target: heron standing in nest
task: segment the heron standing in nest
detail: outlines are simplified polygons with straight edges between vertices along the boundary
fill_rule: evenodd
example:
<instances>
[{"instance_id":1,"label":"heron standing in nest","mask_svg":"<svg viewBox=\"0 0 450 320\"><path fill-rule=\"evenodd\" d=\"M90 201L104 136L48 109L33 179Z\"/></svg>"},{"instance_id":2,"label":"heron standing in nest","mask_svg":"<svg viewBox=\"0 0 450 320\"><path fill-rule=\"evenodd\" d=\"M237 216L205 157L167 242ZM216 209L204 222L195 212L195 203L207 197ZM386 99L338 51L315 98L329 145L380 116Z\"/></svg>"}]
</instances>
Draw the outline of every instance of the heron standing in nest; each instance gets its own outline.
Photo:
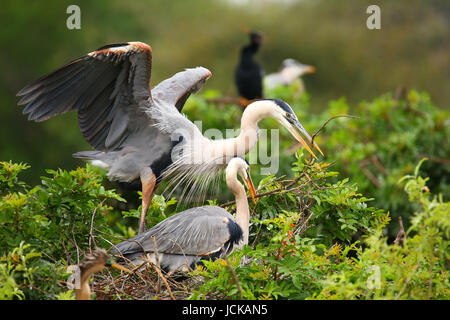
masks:
<instances>
[{"instance_id":1,"label":"heron standing in nest","mask_svg":"<svg viewBox=\"0 0 450 320\"><path fill-rule=\"evenodd\" d=\"M237 248L241 248L248 243L250 215L246 192L242 183L238 181L238 176L242 178L249 190L252 199L256 203L255 197L256 193L250 176L248 163L240 157L234 157L228 164L226 170L226 182L228 187L234 195L236 200L236 213L235 218L223 208L215 206L205 206L192 208L169 217L144 233L120 243L113 248L111 253L138 266L148 258L154 263L158 260L162 269L169 273L176 271L185 271L193 268L204 259L214 259L226 256Z\"/></svg>"}]
</instances>

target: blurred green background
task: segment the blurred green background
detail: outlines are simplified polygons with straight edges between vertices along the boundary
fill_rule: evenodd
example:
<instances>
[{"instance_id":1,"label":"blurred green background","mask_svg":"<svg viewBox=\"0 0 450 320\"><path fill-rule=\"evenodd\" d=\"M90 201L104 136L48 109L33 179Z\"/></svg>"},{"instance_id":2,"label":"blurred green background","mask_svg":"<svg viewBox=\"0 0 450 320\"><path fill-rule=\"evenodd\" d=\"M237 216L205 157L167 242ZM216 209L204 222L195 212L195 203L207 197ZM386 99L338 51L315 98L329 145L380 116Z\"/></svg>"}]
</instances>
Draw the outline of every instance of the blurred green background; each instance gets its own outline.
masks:
<instances>
[{"instance_id":1,"label":"blurred green background","mask_svg":"<svg viewBox=\"0 0 450 320\"><path fill-rule=\"evenodd\" d=\"M153 49L152 85L185 68L201 65L210 69L214 75L206 84L204 90L216 89L229 96L236 96L236 91L233 82L233 72L238 60L240 47L248 42L247 36L240 30L242 26L261 31L265 36L263 45L257 57L267 73L276 72L282 60L289 57L317 67L316 73L305 77L305 85L309 95L309 112L318 113L325 109L329 100L345 97L350 105L363 100L369 100L400 86L427 91L437 108L447 108L450 95L450 2L446 0L373 1L357 0L336 1L330 0L253 1L225 0L175 0L129 1L111 0L81 1L49 0L43 1L7 0L2 2L0 17L1 68L0 75L0 159L31 163L32 169L27 171L23 179L36 183L46 168L74 168L82 162L71 157L72 152L91 149L79 132L75 114L71 113L54 118L44 123L29 123L17 105L16 92L28 83L54 70L69 61L108 43L128 41L140 41L150 44ZM81 9L81 30L69 30L66 26L66 7L76 3ZM367 8L371 3L381 6L381 30L366 29Z\"/></svg>"}]
</instances>

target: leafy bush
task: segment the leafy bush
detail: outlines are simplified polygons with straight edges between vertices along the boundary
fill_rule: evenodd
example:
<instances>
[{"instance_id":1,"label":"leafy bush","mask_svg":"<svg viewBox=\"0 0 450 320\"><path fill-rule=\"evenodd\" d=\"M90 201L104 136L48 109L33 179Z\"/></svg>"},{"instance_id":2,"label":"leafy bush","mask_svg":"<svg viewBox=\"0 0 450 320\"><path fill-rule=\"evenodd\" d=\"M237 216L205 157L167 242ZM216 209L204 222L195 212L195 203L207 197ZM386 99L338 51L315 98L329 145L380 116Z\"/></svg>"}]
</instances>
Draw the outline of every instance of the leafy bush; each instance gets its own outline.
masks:
<instances>
[{"instance_id":1,"label":"leafy bush","mask_svg":"<svg viewBox=\"0 0 450 320\"><path fill-rule=\"evenodd\" d=\"M64 297L66 288L62 284L62 279L67 279L68 275L64 266L58 263L54 263L42 258L42 253L38 252L29 245L21 242L18 246L0 258L0 300L11 299L54 299Z\"/></svg>"},{"instance_id":2,"label":"leafy bush","mask_svg":"<svg viewBox=\"0 0 450 320\"><path fill-rule=\"evenodd\" d=\"M243 250L234 252L228 259L205 263L207 268L198 268L192 273L204 277L204 283L194 291L190 299L277 299L281 298L294 299L448 299L450 295L449 276L448 272L450 223L450 203L442 201L442 196L432 196L424 183L428 180L418 176L418 165L415 176L407 176L401 180L406 181L405 189L411 201L421 206L412 220L412 225L402 243L388 244L381 231L390 220L388 215L377 210L373 216L374 228L368 228L364 240L327 246L318 239L306 237L299 225L300 217L306 213L285 212L274 219L265 219L260 222L271 232L267 246L259 242L254 249L247 245ZM242 260L251 260L248 264L240 265ZM358 212L358 205L353 209Z\"/></svg>"},{"instance_id":3,"label":"leafy bush","mask_svg":"<svg viewBox=\"0 0 450 320\"><path fill-rule=\"evenodd\" d=\"M359 117L358 119L337 119L329 123L317 140L324 148L327 160L335 163L334 169L357 184L361 192L374 198L373 206L390 211L394 224L388 228L390 238L394 237L398 230L397 218L401 215L408 226L410 217L415 209L415 204L410 202L398 182L401 177L411 172L418 161L425 157L429 158L422 170L429 179L428 186L433 193L442 193L446 198L450 193L450 148L448 141L450 130L448 123L449 113L438 109L431 104L428 94L411 91L403 97L400 93L397 97L387 94L375 99L371 102L364 102L351 109L344 99L331 102L329 108L316 119L318 128L319 124L332 116L349 113Z\"/></svg>"},{"instance_id":4,"label":"leafy bush","mask_svg":"<svg viewBox=\"0 0 450 320\"><path fill-rule=\"evenodd\" d=\"M442 195L433 197L425 183L429 180L418 175L420 164L416 168L414 176L405 176L401 181L406 182L404 188L412 204L416 204L418 209L411 221L411 227L406 233L406 238L394 245L388 245L385 237L383 237L380 229L364 241L366 248L357 248L357 259L352 260L351 267L332 275L323 281L323 289L314 298L323 299L448 299L450 295L449 271L450 219L450 202L443 202Z\"/></svg>"},{"instance_id":5,"label":"leafy bush","mask_svg":"<svg viewBox=\"0 0 450 320\"><path fill-rule=\"evenodd\" d=\"M112 190L106 190L101 184L103 177L91 169L90 165L69 172L64 170L46 170L50 177L42 177L42 184L30 189L28 186L18 180L17 173L29 167L25 165L0 162L0 179L5 181L8 187L1 191L2 199L0 203L0 209L2 213L0 217L0 226L2 231L0 235L0 244L1 252L4 253L10 249L16 247L23 241L52 257L63 257L70 262L80 249L88 247L95 239L91 236L93 225L106 235L113 233L108 226L107 215L111 208L104 201L112 199L123 201L123 199ZM108 245L105 241L98 245Z\"/></svg>"},{"instance_id":6,"label":"leafy bush","mask_svg":"<svg viewBox=\"0 0 450 320\"><path fill-rule=\"evenodd\" d=\"M0 162L0 181L2 185L0 192L0 257L0 266L5 286L1 295L5 298L54 298L64 287L57 284L58 276L67 278L63 269L71 264L76 264L86 250L94 246L107 247L115 234L109 225L107 213L112 209L106 204L106 200L124 201L112 190L106 190L101 184L103 177L97 173L88 165L69 172L62 170L48 170L49 177L42 177L42 184L31 188L19 180L18 176L21 171L28 169L29 165ZM23 291L23 287L31 289Z\"/></svg>"}]
</instances>

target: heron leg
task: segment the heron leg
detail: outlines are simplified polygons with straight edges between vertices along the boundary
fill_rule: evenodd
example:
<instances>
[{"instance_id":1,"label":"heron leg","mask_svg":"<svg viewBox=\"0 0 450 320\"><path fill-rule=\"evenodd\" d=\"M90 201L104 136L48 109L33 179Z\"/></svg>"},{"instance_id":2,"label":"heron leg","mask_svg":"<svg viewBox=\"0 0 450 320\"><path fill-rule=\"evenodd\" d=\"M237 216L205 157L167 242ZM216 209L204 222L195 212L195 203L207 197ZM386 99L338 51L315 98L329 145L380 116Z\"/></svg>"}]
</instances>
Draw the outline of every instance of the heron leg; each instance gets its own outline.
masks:
<instances>
[{"instance_id":1,"label":"heron leg","mask_svg":"<svg viewBox=\"0 0 450 320\"><path fill-rule=\"evenodd\" d=\"M139 224L139 235L145 231L145 223L147 212L152 200L156 183L156 177L150 167L146 167L141 170L140 174L140 178L142 186L142 209L141 216Z\"/></svg>"}]
</instances>

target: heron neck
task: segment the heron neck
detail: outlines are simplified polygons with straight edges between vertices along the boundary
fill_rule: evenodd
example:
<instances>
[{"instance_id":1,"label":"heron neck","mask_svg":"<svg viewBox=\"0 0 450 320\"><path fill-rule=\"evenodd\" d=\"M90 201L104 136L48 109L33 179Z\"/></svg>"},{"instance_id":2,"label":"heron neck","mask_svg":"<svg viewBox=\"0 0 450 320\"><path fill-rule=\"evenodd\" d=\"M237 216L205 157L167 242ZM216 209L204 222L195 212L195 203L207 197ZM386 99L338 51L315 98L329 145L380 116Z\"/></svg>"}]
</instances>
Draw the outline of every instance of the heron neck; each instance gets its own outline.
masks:
<instances>
[{"instance_id":1,"label":"heron neck","mask_svg":"<svg viewBox=\"0 0 450 320\"><path fill-rule=\"evenodd\" d=\"M81 275L80 284L80 288L75 290L76 296L76 300L90 300L91 298L91 290L88 281L93 272L87 272Z\"/></svg>"},{"instance_id":2,"label":"heron neck","mask_svg":"<svg viewBox=\"0 0 450 320\"><path fill-rule=\"evenodd\" d=\"M283 79L286 79L286 82L289 83L293 81L295 79L299 77L302 73L302 72L300 69L286 68L281 71L281 72Z\"/></svg>"},{"instance_id":3,"label":"heron neck","mask_svg":"<svg viewBox=\"0 0 450 320\"><path fill-rule=\"evenodd\" d=\"M230 157L239 156L243 157L253 148L254 148L258 140L258 122L267 116L264 107L260 108L259 109L258 104L250 104L243 113L241 119L241 126L239 135L234 138L219 140L215 140L214 143L216 147L215 149L220 152L226 157Z\"/></svg>"},{"instance_id":4,"label":"heron neck","mask_svg":"<svg viewBox=\"0 0 450 320\"><path fill-rule=\"evenodd\" d=\"M241 184L242 190L237 194L235 194L236 202L236 214L235 218L236 222L241 228L243 232L243 241L238 244L241 247L248 244L249 230L249 221L250 217L249 210L249 206L246 193L244 188Z\"/></svg>"},{"instance_id":5,"label":"heron neck","mask_svg":"<svg viewBox=\"0 0 450 320\"><path fill-rule=\"evenodd\" d=\"M80 286L80 289L76 289L76 300L90 300L91 296L91 292L88 282L84 283Z\"/></svg>"},{"instance_id":6,"label":"heron neck","mask_svg":"<svg viewBox=\"0 0 450 320\"><path fill-rule=\"evenodd\" d=\"M79 300L90 300L91 298L91 290L88 282L90 277L96 272L101 271L104 267L104 265L98 264L85 270L81 272L80 281L80 288L76 290L76 299Z\"/></svg>"},{"instance_id":7,"label":"heron neck","mask_svg":"<svg viewBox=\"0 0 450 320\"><path fill-rule=\"evenodd\" d=\"M248 244L249 224L249 207L247 198L245 190L243 185L238 181L237 176L237 168L230 168L230 163L228 168L227 166L226 178L226 182L229 189L231 190L235 197L236 205L236 212L235 221L241 228L243 232L243 240L239 242L239 247Z\"/></svg>"}]
</instances>

